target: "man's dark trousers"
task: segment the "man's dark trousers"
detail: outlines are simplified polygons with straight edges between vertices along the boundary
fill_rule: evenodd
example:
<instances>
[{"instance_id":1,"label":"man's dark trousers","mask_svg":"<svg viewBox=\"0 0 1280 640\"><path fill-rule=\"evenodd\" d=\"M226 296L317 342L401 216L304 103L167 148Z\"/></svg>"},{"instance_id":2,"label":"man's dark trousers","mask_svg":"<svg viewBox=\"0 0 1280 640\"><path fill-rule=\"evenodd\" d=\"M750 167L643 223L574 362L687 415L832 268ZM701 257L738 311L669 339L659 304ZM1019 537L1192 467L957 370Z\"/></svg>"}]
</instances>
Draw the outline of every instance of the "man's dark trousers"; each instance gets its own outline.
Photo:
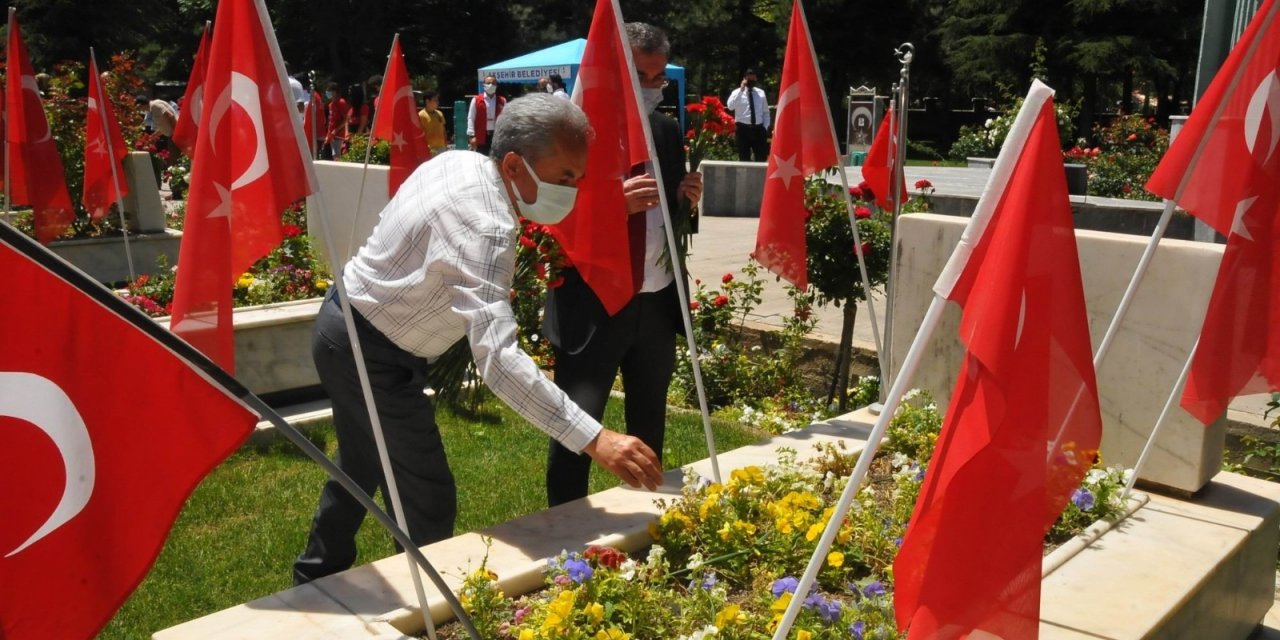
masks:
<instances>
[{"instance_id":1,"label":"man's dark trousers","mask_svg":"<svg viewBox=\"0 0 1280 640\"><path fill-rule=\"evenodd\" d=\"M616 375L621 372L626 399L624 404L626 432L648 445L661 460L665 429L667 392L675 364L675 332L673 319L678 320L678 300L674 282L661 291L638 294L614 316L587 330L594 334L571 355L563 347L555 347L555 382L568 396L597 421L601 420ZM586 454L576 454L552 440L550 447L546 480L549 506L554 506L587 496L591 460ZM574 270L566 273L566 283L554 295L570 295L586 304L600 305Z\"/></svg>"},{"instance_id":2,"label":"man's dark trousers","mask_svg":"<svg viewBox=\"0 0 1280 640\"><path fill-rule=\"evenodd\" d=\"M738 155L740 161L752 161L752 154L755 162L767 162L768 157L767 130L763 125L754 125L737 123L735 127L735 139Z\"/></svg>"},{"instance_id":3,"label":"man's dark trousers","mask_svg":"<svg viewBox=\"0 0 1280 640\"><path fill-rule=\"evenodd\" d=\"M420 546L452 537L456 512L456 488L433 415L433 406L423 392L426 385L427 361L399 348L356 312L354 319L372 388L411 539ZM380 488L391 512L384 478L340 305L332 289L318 313L313 341L313 358L324 390L331 399L338 446L337 463L369 496ZM356 557L355 536L367 512L340 484L330 478L324 485L306 548L294 563L294 584L300 584L350 568Z\"/></svg>"}]
</instances>

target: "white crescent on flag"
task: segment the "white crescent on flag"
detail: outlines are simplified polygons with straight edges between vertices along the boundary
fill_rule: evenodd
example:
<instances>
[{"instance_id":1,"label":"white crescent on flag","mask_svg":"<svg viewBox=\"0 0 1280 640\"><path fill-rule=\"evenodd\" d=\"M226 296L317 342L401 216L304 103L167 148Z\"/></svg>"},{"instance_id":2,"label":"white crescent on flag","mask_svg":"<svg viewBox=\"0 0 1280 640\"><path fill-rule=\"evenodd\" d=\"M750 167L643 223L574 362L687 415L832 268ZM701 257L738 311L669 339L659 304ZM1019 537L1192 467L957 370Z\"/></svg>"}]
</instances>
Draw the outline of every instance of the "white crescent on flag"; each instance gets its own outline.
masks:
<instances>
[{"instance_id":1,"label":"white crescent on flag","mask_svg":"<svg viewBox=\"0 0 1280 640\"><path fill-rule=\"evenodd\" d=\"M94 488L96 471L93 447L84 421L74 404L63 390L51 380L29 372L0 372L0 415L12 417L32 424L47 434L57 448L63 461L66 481L62 497L51 515L27 540L4 556L12 557L51 533L80 513L89 500Z\"/></svg>"}]
</instances>

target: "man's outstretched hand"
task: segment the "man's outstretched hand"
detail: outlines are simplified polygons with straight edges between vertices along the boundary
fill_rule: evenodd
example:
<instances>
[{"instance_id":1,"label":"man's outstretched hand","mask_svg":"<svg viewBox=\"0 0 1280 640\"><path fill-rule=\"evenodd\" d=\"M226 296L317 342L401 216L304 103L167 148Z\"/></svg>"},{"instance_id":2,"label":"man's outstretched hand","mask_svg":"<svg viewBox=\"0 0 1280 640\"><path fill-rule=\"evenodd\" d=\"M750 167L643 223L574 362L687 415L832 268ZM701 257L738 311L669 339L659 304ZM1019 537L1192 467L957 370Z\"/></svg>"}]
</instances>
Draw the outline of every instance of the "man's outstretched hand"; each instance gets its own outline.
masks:
<instances>
[{"instance_id":1,"label":"man's outstretched hand","mask_svg":"<svg viewBox=\"0 0 1280 640\"><path fill-rule=\"evenodd\" d=\"M649 447L637 438L604 428L597 437L582 450L607 470L632 487L644 486L647 490L654 490L662 484L662 470L656 455Z\"/></svg>"}]
</instances>

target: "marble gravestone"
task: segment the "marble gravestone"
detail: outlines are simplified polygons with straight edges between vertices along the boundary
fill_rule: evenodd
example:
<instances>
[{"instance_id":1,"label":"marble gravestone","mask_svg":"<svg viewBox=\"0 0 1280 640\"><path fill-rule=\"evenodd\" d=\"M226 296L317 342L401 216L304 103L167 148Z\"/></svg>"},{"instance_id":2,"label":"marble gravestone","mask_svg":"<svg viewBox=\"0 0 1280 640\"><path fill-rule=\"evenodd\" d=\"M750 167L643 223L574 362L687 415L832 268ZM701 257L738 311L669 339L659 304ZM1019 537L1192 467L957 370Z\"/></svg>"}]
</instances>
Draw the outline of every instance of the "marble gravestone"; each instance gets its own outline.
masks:
<instances>
[{"instance_id":1,"label":"marble gravestone","mask_svg":"<svg viewBox=\"0 0 1280 640\"><path fill-rule=\"evenodd\" d=\"M320 194L324 202L324 210L328 216L328 227L334 234L338 260L328 264L337 266L336 273L363 244L376 225L382 210L389 201L387 190L389 166L369 164L366 177L363 163L328 161L316 161L315 166ZM314 240L314 247L319 257L329 260L327 243L319 216L321 209L316 195L307 198L308 232Z\"/></svg>"},{"instance_id":2,"label":"marble gravestone","mask_svg":"<svg viewBox=\"0 0 1280 640\"><path fill-rule=\"evenodd\" d=\"M1102 458L1104 465L1133 467L1199 332L1223 250L1223 245L1166 239L1161 244L1097 375L1103 421ZM893 292L891 370L898 371L932 298L932 288L969 219L927 214L903 215L895 254L896 286ZM1175 405L1139 478L1192 494L1206 485L1219 470L1224 447L1225 420L1221 418L1207 428ZM1149 238L1123 234L1080 230L1076 232L1093 346L1099 344ZM947 404L965 351L957 336L961 309L950 303L911 385L930 391L941 407Z\"/></svg>"}]
</instances>

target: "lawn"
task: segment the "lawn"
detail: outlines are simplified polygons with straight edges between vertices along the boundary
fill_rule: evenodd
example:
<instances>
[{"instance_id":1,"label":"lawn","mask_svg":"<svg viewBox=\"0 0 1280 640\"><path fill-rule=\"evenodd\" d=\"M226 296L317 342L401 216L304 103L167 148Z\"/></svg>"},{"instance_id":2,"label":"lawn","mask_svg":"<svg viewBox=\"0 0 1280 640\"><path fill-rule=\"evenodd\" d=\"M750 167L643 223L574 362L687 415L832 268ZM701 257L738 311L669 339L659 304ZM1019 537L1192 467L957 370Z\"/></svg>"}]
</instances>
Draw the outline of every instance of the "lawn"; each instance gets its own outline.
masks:
<instances>
[{"instance_id":1,"label":"lawn","mask_svg":"<svg viewBox=\"0 0 1280 640\"><path fill-rule=\"evenodd\" d=\"M291 587L291 563L302 548L325 473L283 438L264 447L245 447L214 470L189 499L152 571L101 634L103 639L142 639L161 629ZM465 410L442 408L437 417L459 490L458 533L484 528L545 507L544 473L547 438L499 402L489 398L474 415ZM707 457L701 419L696 412L670 411L664 460L669 469ZM391 538L369 517L359 535L359 565L394 554ZM759 440L763 435L732 423L715 421L718 450L725 451ZM309 428L308 435L332 456L336 444L331 424ZM593 466L591 490L596 492L619 484L613 477ZM607 406L605 425L622 425L622 402L615 399Z\"/></svg>"}]
</instances>

